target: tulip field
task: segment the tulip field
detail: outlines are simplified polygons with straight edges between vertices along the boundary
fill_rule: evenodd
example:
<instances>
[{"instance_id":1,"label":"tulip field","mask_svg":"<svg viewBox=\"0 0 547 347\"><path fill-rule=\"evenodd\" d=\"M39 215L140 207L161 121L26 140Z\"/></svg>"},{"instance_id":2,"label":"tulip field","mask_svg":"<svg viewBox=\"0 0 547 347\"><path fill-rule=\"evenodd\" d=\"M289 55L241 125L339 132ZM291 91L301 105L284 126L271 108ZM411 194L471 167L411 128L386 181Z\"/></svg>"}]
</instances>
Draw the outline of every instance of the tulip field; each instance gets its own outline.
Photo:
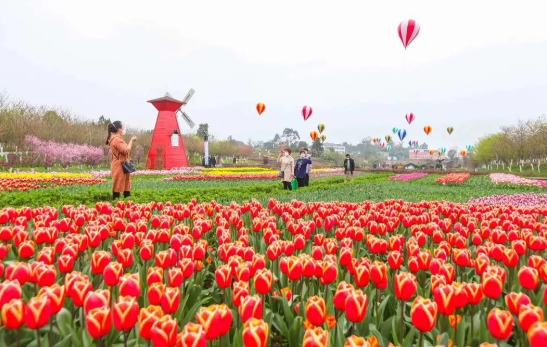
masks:
<instances>
[{"instance_id":1,"label":"tulip field","mask_svg":"<svg viewBox=\"0 0 547 347\"><path fill-rule=\"evenodd\" d=\"M547 346L547 197L542 184L508 176L472 176L468 174L362 174L349 184L336 174L313 178L311 186L294 192L282 191L279 182L253 178L271 172L255 170L251 172L178 172L170 177L250 175L249 179L164 180L169 175L135 175L133 197L124 201L110 201L108 176L74 177L42 177L46 180L89 179L96 183L55 184L29 189L7 189L0 193L0 346L61 347L149 347L217 347L430 346ZM0 185L14 185L9 181L29 178L12 176L1 178Z\"/></svg>"}]
</instances>

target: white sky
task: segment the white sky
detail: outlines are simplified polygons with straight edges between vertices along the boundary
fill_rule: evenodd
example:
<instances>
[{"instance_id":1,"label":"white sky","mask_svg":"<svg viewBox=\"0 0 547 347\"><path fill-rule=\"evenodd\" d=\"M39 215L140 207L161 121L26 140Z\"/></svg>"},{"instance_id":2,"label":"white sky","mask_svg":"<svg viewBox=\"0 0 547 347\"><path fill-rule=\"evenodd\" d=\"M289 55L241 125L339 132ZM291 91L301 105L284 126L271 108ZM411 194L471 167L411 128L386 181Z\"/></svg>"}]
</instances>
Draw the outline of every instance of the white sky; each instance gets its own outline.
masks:
<instances>
[{"instance_id":1,"label":"white sky","mask_svg":"<svg viewBox=\"0 0 547 347\"><path fill-rule=\"evenodd\" d=\"M145 101L169 93L180 100L191 87L197 90L186 110L196 124L207 122L216 138L231 136L241 140L268 140L285 127L296 128L306 142L318 123L325 123L328 142L359 142L364 136L383 137L394 127L405 128L408 134L406 140L425 141L433 147L462 147L476 141L479 136L516 121L539 116L547 110L547 1L335 1L136 1L95 1L84 4L80 1L5 0L0 3L0 89L15 99L23 99L32 103L62 106L85 118L97 119L101 115L126 122L130 126L153 128L156 117L155 109ZM420 34L405 52L397 33L398 22L412 18L421 24ZM312 106L314 113L305 123L300 113L304 105ZM254 107L259 102L266 103L266 111L259 118ZM404 118L406 112L414 112L416 119L409 127ZM431 125L435 130L428 138L423 131L424 125ZM450 137L445 130L449 125L456 129ZM186 123L180 122L182 132L190 131Z\"/></svg>"}]
</instances>

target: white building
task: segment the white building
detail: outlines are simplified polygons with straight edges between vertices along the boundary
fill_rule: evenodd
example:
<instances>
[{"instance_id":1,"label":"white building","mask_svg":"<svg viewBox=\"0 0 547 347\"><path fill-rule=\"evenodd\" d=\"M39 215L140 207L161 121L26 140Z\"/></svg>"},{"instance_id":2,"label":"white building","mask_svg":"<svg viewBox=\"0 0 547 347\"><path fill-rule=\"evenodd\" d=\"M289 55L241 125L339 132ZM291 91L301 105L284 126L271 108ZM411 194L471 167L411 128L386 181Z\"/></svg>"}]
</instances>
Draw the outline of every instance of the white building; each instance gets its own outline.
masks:
<instances>
[{"instance_id":1,"label":"white building","mask_svg":"<svg viewBox=\"0 0 547 347\"><path fill-rule=\"evenodd\" d=\"M346 149L344 145L335 144L329 143L324 143L323 146L325 150L329 150L333 148L334 152L344 154L346 153Z\"/></svg>"}]
</instances>

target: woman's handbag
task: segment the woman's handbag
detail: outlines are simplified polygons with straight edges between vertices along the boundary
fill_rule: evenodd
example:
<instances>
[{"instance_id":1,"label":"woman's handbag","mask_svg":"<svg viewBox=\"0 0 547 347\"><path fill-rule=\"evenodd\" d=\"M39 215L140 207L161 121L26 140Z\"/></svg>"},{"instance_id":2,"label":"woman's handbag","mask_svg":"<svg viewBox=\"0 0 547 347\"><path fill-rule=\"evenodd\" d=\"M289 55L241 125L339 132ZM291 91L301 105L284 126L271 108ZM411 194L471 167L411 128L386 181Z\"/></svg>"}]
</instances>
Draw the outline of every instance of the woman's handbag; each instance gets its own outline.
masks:
<instances>
[{"instance_id":1,"label":"woman's handbag","mask_svg":"<svg viewBox=\"0 0 547 347\"><path fill-rule=\"evenodd\" d=\"M130 161L121 162L121 163L124 174L129 174L135 172L136 170L134 163L131 161ZM114 154L113 150L112 153L116 158L116 159L120 160L118 156Z\"/></svg>"},{"instance_id":2,"label":"woman's handbag","mask_svg":"<svg viewBox=\"0 0 547 347\"><path fill-rule=\"evenodd\" d=\"M284 177L284 171L279 171L279 178L283 179Z\"/></svg>"}]
</instances>

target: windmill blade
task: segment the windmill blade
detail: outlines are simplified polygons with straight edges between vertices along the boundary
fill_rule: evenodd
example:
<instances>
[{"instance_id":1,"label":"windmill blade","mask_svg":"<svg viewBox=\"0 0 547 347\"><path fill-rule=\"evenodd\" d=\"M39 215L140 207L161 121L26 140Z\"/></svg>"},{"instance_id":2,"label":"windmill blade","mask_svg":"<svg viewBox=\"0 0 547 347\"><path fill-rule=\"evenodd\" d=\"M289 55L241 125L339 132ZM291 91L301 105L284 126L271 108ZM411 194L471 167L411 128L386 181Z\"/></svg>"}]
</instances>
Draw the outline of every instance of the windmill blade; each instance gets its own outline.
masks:
<instances>
[{"instance_id":1,"label":"windmill blade","mask_svg":"<svg viewBox=\"0 0 547 347\"><path fill-rule=\"evenodd\" d=\"M183 104L187 104L193 95L194 95L195 91L193 88L191 88L183 100L182 99Z\"/></svg>"},{"instance_id":2,"label":"windmill blade","mask_svg":"<svg viewBox=\"0 0 547 347\"><path fill-rule=\"evenodd\" d=\"M178 111L180 112L181 116L182 119L193 129L195 125L195 124L189 116L183 111L179 109Z\"/></svg>"}]
</instances>

